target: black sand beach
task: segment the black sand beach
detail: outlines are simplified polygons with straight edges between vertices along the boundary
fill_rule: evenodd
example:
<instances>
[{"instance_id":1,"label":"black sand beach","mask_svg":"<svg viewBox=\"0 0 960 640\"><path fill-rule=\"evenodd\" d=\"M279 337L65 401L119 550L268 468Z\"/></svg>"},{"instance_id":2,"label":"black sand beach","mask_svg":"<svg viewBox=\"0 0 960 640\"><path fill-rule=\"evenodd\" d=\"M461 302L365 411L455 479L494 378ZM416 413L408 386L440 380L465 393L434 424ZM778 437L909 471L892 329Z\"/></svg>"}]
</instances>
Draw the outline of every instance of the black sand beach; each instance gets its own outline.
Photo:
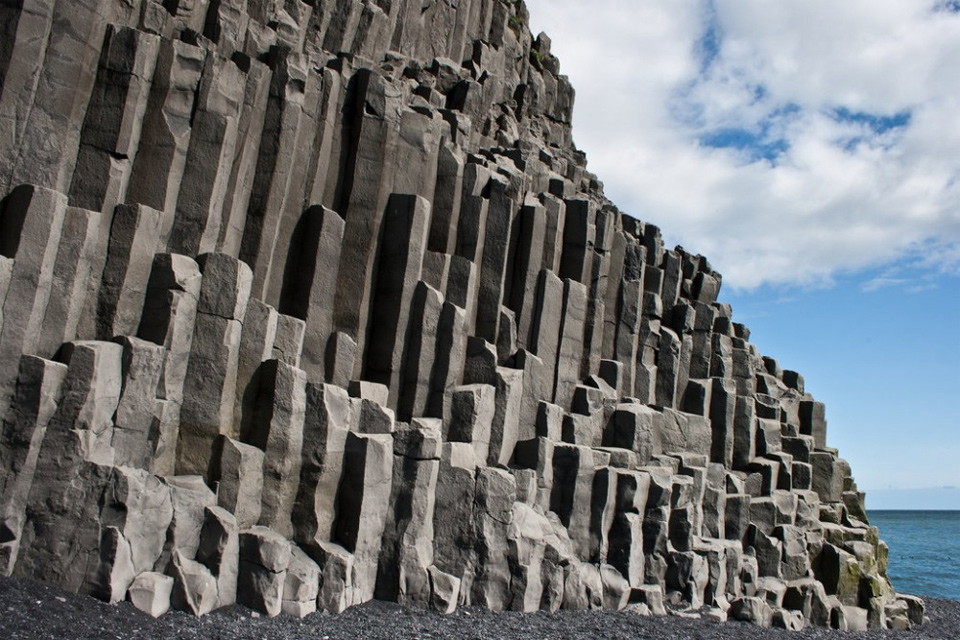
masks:
<instances>
[{"instance_id":1,"label":"black sand beach","mask_svg":"<svg viewBox=\"0 0 960 640\"><path fill-rule=\"evenodd\" d=\"M272 619L257 616L248 609L238 606L225 608L199 619L175 610L155 620L126 603L110 605L88 597L74 595L33 581L0 578L0 637L10 640L43 639L150 639L173 638L188 640L266 639L270 640L312 638L329 640L420 639L487 640L502 639L545 640L558 638L628 640L695 639L710 640L862 638L866 639L895 638L951 640L960 638L960 601L926 599L928 623L909 632L879 631L848 633L812 628L800 632L766 629L739 622L718 623L675 616L647 618L624 612L563 612L555 614L494 613L476 608L462 609L449 616L376 602L354 608L338 616L313 615L301 620L283 615Z\"/></svg>"}]
</instances>

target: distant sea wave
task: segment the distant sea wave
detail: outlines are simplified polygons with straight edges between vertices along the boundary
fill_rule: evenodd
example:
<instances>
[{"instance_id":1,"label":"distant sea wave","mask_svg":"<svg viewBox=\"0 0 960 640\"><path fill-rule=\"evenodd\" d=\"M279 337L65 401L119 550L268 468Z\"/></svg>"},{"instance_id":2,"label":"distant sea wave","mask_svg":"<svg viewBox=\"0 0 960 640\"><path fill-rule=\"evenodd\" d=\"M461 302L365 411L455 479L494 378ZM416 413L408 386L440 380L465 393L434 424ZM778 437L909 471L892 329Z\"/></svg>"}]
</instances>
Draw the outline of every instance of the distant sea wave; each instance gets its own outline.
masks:
<instances>
[{"instance_id":1,"label":"distant sea wave","mask_svg":"<svg viewBox=\"0 0 960 640\"><path fill-rule=\"evenodd\" d=\"M888 576L898 592L922 596L960 600L960 511L869 510L867 515L871 524L879 528L880 536L889 546Z\"/></svg>"}]
</instances>

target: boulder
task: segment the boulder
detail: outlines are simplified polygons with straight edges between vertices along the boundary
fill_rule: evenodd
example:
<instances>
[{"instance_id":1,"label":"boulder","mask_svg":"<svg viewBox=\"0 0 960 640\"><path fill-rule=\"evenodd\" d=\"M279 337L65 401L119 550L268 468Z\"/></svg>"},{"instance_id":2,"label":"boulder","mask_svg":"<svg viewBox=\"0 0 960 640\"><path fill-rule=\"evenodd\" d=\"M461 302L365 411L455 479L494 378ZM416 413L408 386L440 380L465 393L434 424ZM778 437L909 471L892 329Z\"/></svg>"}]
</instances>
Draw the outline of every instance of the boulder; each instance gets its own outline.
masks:
<instances>
[{"instance_id":1,"label":"boulder","mask_svg":"<svg viewBox=\"0 0 960 640\"><path fill-rule=\"evenodd\" d=\"M135 578L128 590L128 598L136 608L155 618L159 617L169 610L171 603L171 596L174 586L174 577L154 572L144 572Z\"/></svg>"},{"instance_id":2,"label":"boulder","mask_svg":"<svg viewBox=\"0 0 960 640\"><path fill-rule=\"evenodd\" d=\"M257 526L239 533L239 568L237 582L237 602L271 617L278 615L282 612L284 590L287 570L291 562L292 553L290 542L280 535L264 527Z\"/></svg>"}]
</instances>

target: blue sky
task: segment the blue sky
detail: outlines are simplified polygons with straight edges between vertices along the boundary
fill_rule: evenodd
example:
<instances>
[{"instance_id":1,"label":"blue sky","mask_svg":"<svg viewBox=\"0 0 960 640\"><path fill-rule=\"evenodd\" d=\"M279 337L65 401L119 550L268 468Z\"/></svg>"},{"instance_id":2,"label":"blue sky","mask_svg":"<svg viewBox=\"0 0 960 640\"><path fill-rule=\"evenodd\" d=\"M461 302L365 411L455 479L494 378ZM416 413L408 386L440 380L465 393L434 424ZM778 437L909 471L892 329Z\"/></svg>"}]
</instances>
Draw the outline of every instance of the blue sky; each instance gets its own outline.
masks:
<instances>
[{"instance_id":1,"label":"blue sky","mask_svg":"<svg viewBox=\"0 0 960 640\"><path fill-rule=\"evenodd\" d=\"M960 3L940 0L754 0L747 2L700 0L528 0L533 31L546 31L577 92L573 135L612 199L626 212L661 226L668 242L705 255L725 275L721 299L733 304L735 318L751 326L752 340L767 355L804 374L808 389L828 406L829 440L851 463L860 488L868 490L868 508L918 505L917 494L903 491L960 486L960 119L960 85L955 68L960 57ZM924 506L960 507L960 490L927 491Z\"/></svg>"}]
</instances>

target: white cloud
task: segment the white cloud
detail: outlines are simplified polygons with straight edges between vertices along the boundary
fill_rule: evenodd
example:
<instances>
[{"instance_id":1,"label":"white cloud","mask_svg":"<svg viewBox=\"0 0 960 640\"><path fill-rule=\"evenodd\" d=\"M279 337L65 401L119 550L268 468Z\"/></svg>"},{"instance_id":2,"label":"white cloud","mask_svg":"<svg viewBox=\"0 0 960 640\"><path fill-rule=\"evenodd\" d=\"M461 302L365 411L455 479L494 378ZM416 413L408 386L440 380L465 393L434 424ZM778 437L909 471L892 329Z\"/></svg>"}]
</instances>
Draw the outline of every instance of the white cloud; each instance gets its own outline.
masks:
<instances>
[{"instance_id":1,"label":"white cloud","mask_svg":"<svg viewBox=\"0 0 960 640\"><path fill-rule=\"evenodd\" d=\"M659 225L669 240L708 256L730 285L747 288L766 283L829 283L832 275L907 258L930 269L956 271L960 252L960 83L956 82L956 62L960 57L960 14L933 11L934 1L890 0L709 2L705 0L528 0L533 28L549 32L562 65L577 90L574 133L611 198L626 212Z\"/></svg>"},{"instance_id":2,"label":"white cloud","mask_svg":"<svg viewBox=\"0 0 960 640\"><path fill-rule=\"evenodd\" d=\"M893 287L906 284L911 281L903 278L881 277L877 277L869 280L862 285L862 290L868 293L878 291L884 288Z\"/></svg>"}]
</instances>

